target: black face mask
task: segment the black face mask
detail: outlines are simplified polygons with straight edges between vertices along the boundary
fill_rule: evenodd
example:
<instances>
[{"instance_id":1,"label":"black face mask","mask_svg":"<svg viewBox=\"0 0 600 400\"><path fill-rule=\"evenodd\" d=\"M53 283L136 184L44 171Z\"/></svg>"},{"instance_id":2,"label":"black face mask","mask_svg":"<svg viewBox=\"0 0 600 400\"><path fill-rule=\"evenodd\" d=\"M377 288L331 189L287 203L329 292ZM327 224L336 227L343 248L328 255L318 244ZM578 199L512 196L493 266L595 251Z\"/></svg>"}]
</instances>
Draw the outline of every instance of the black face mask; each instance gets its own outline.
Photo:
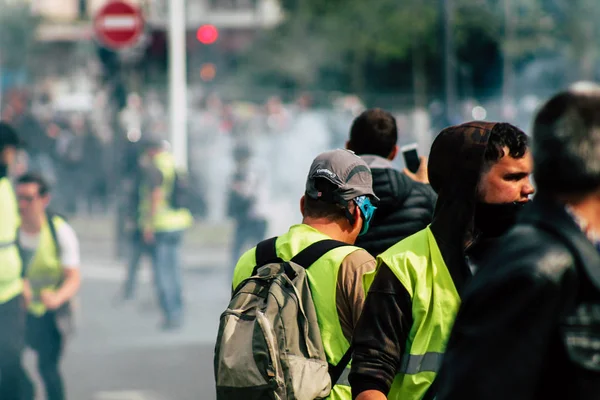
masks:
<instances>
[{"instance_id":1,"label":"black face mask","mask_svg":"<svg viewBox=\"0 0 600 400\"><path fill-rule=\"evenodd\" d=\"M519 202L492 204L480 202L476 204L475 211L475 226L485 237L496 237L505 233L516 223L518 214L528 202Z\"/></svg>"}]
</instances>

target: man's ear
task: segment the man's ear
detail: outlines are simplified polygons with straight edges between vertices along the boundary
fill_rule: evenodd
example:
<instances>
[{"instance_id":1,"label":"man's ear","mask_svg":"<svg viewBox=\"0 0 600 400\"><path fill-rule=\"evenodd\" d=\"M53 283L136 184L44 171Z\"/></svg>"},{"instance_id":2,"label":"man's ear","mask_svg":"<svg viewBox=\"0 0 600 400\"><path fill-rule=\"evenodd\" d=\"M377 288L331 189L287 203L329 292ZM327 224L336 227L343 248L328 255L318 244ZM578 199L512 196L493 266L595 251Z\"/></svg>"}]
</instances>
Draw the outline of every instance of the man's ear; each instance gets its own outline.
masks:
<instances>
[{"instance_id":1,"label":"man's ear","mask_svg":"<svg viewBox=\"0 0 600 400\"><path fill-rule=\"evenodd\" d=\"M47 207L48 207L51 201L51 195L47 194L48 195L45 195L43 200L44 204L45 209Z\"/></svg>"},{"instance_id":2,"label":"man's ear","mask_svg":"<svg viewBox=\"0 0 600 400\"><path fill-rule=\"evenodd\" d=\"M303 217L305 217L305 196L302 196L300 200L300 210Z\"/></svg>"},{"instance_id":3,"label":"man's ear","mask_svg":"<svg viewBox=\"0 0 600 400\"><path fill-rule=\"evenodd\" d=\"M353 206L353 210L352 208L351 212L354 218L354 227L356 227L362 220L362 215L360 209L357 204L353 201L352 200L351 205Z\"/></svg>"},{"instance_id":4,"label":"man's ear","mask_svg":"<svg viewBox=\"0 0 600 400\"><path fill-rule=\"evenodd\" d=\"M390 153L387 158L388 160L393 161L396 157L399 151L399 146L397 145L396 144Z\"/></svg>"}]
</instances>

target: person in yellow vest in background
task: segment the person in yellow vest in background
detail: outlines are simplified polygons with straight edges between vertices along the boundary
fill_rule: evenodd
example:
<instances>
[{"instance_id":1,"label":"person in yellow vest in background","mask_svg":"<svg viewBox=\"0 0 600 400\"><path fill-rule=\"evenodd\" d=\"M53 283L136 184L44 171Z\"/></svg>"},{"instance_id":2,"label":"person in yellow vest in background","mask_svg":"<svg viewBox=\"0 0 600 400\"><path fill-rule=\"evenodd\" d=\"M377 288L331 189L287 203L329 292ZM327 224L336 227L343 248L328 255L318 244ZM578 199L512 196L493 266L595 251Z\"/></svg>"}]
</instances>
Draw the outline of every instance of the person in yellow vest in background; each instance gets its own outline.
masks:
<instances>
[{"instance_id":1,"label":"person in yellow vest in background","mask_svg":"<svg viewBox=\"0 0 600 400\"><path fill-rule=\"evenodd\" d=\"M25 174L18 179L16 185L17 200L21 217L21 224L18 235L18 242L23 262L25 281L24 295L28 311L26 340L28 346L36 352L38 370L45 387L47 400L63 400L65 396L63 381L60 373L59 366L68 326L72 323L71 300L80 288L80 260L79 243L74 231L61 217L47 213L46 209L50 201L49 186L42 177L34 174Z\"/></svg>"},{"instance_id":2,"label":"person in yellow vest in background","mask_svg":"<svg viewBox=\"0 0 600 400\"><path fill-rule=\"evenodd\" d=\"M351 151L338 149L321 154L313 161L306 184L306 191L300 202L300 208L303 218L302 223L291 227L287 233L278 237L275 244L277 256L284 261L288 261L315 242L331 239L350 244L330 251L316 261L307 272L327 360L330 365L336 366L349 349L355 326L362 311L366 291L363 286L363 278L375 270L375 260L368 252L353 245L360 234L367 232L374 210L373 202L378 200L373 191L371 171L365 162ZM243 254L234 269L233 289L251 275L256 262L256 247ZM329 399L352 399L348 379L349 368L333 388Z\"/></svg>"},{"instance_id":3,"label":"person in yellow vest in background","mask_svg":"<svg viewBox=\"0 0 600 400\"><path fill-rule=\"evenodd\" d=\"M6 123L0 122L0 400L20 400L27 399L25 391L28 380L22 365L21 357L25 344L25 333L26 315L23 297L22 261L20 257L16 239L19 222L17 203L9 175L9 170L15 161L17 150L20 144L19 136L13 128Z\"/></svg>"},{"instance_id":4,"label":"person in yellow vest in background","mask_svg":"<svg viewBox=\"0 0 600 400\"><path fill-rule=\"evenodd\" d=\"M432 187L438 195L432 223L426 228L399 242L378 256L378 272L372 284L354 336L354 355L350 379L353 393L357 400L427 400L435 397L435 381L461 300L461 295L471 276L481 265L482 258L515 223L518 214L534 191L529 178L533 166L526 134L511 124L474 121L444 129L433 142L429 156L428 175Z\"/></svg>"},{"instance_id":5,"label":"person in yellow vest in background","mask_svg":"<svg viewBox=\"0 0 600 400\"><path fill-rule=\"evenodd\" d=\"M139 207L140 225L145 243L150 247L155 286L164 318L162 329L169 330L180 328L183 322L183 309L182 286L180 252L183 232L192 225L193 219L189 210L178 205L175 199L178 190L177 181L181 176L182 171L177 171L174 157L165 148L164 141L153 137L148 137L140 143L145 157L142 162L143 168L139 196L140 202Z\"/></svg>"}]
</instances>

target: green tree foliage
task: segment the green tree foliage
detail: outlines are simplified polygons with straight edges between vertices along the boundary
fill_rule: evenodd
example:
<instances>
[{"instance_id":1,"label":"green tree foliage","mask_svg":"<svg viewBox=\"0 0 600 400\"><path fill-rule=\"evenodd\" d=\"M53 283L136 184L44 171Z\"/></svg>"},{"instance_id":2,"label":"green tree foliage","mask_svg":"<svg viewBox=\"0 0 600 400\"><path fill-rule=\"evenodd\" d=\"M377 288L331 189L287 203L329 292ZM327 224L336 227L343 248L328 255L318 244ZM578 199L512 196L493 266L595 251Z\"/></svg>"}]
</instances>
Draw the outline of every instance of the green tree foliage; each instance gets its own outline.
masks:
<instances>
[{"instance_id":1,"label":"green tree foliage","mask_svg":"<svg viewBox=\"0 0 600 400\"><path fill-rule=\"evenodd\" d=\"M556 27L554 33L560 54L572 61L576 66L572 71L571 79L593 79L595 74L595 68L600 56L600 27L598 23L600 19L600 2L596 0L545 0L546 7L550 8Z\"/></svg>"},{"instance_id":2,"label":"green tree foliage","mask_svg":"<svg viewBox=\"0 0 600 400\"><path fill-rule=\"evenodd\" d=\"M325 70L348 77L351 90L361 93L365 88L365 69L368 63L386 63L392 60L405 60L418 50L423 55L435 53L438 12L436 5L440 0L404 0L401 7L396 0L380 0L373 2L357 0L330 0L326 1L312 0L301 1L287 0L282 3L286 10L287 18L285 23L264 35L252 49L250 56L250 68L255 73L261 70L267 75L294 82L301 87L309 87L318 82L320 74Z\"/></svg>"},{"instance_id":3,"label":"green tree foliage","mask_svg":"<svg viewBox=\"0 0 600 400\"><path fill-rule=\"evenodd\" d=\"M293 87L306 88L320 88L324 75L341 77L342 89L360 94L369 88L369 71L374 66L404 65L402 73L410 74L417 104L425 102L429 82L437 84L440 91L440 78L444 60L442 37L444 14L444 0L379 0L375 1L353 0L282 0L286 13L286 20L281 26L265 33L252 50L249 62L255 72L271 78L275 77ZM574 64L573 78L593 78L596 64L600 55L600 0L453 0L453 28L457 75L464 69L482 76L492 69L497 77L496 87L505 86L505 93L510 92L508 83L518 67L539 57L551 55L567 58Z\"/></svg>"}]
</instances>

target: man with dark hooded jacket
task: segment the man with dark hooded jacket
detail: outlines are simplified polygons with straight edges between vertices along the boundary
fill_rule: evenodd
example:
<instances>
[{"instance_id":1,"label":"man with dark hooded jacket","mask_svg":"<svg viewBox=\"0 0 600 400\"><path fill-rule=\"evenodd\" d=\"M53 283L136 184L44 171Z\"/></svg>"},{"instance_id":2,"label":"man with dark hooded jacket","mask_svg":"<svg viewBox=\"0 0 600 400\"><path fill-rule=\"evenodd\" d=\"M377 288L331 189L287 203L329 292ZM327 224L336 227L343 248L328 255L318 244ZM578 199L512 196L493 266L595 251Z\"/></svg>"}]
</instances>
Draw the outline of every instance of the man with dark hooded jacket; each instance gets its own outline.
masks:
<instances>
[{"instance_id":1,"label":"man with dark hooded jacket","mask_svg":"<svg viewBox=\"0 0 600 400\"><path fill-rule=\"evenodd\" d=\"M534 191L529 179L532 161L527 145L527 136L516 127L504 123L471 122L444 129L435 140L431 149L428 167L429 179L438 196L435 213L430 226L398 243L378 256L378 271L370 290L353 338L354 354L350 379L354 397L360 400L413 400L422 399L435 379L460 302L460 295L465 284L479 264L481 257L516 220L516 214Z\"/></svg>"},{"instance_id":2,"label":"man with dark hooded jacket","mask_svg":"<svg viewBox=\"0 0 600 400\"><path fill-rule=\"evenodd\" d=\"M600 87L576 88L559 94L547 102L538 113L533 126L534 176L539 194L522 214L517 225L500 240L495 250L487 254L480 271L465 291L438 380L438 399L533 400L558 399L582 400L600 399L600 94Z\"/></svg>"},{"instance_id":3,"label":"man with dark hooded jacket","mask_svg":"<svg viewBox=\"0 0 600 400\"><path fill-rule=\"evenodd\" d=\"M380 200L377 211L374 216L369 231L358 239L356 245L365 249L375 257L399 241L427 227L431 222L437 196L428 183L426 167L426 159L422 158L421 167L416 176L407 170L401 172L393 167L392 162L398 154L397 140L398 136L396 120L391 114L381 109L370 109L365 111L354 120L350 132L350 137L346 147L360 156L371 168L373 179L373 189ZM425 174L423 178L418 175Z\"/></svg>"}]
</instances>

